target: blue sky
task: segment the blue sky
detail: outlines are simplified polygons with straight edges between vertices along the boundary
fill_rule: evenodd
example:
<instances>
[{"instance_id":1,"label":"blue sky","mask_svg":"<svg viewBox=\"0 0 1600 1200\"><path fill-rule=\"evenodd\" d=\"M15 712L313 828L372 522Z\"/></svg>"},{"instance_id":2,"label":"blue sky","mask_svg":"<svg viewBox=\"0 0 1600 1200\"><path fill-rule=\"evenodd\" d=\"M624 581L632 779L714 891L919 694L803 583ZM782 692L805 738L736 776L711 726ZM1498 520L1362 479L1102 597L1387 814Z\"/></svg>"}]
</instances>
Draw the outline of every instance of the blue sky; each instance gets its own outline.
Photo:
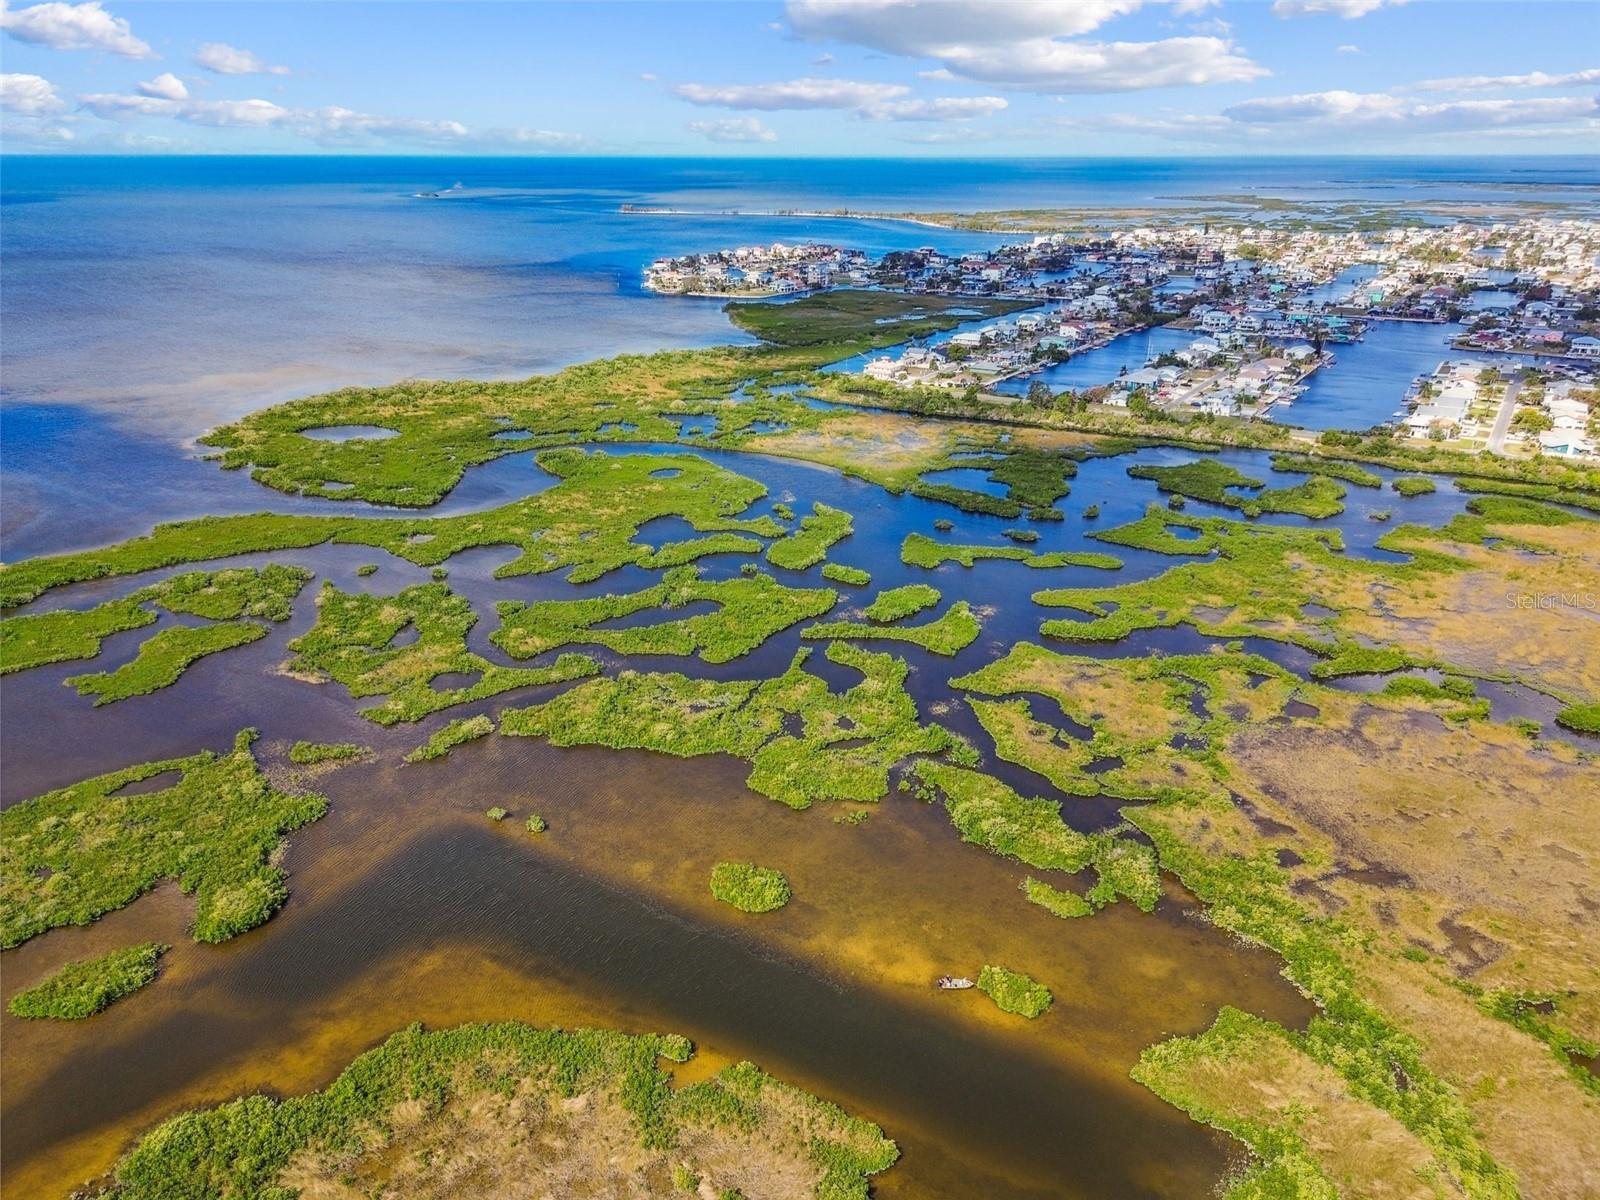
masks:
<instances>
[{"instance_id":1,"label":"blue sky","mask_svg":"<svg viewBox=\"0 0 1600 1200\"><path fill-rule=\"evenodd\" d=\"M1356 0L757 0L555 3L186 3L52 0L34 4L0 1L0 148L12 152L903 155L1118 155L1340 153L1594 153L1600 146L1600 3Z\"/></svg>"}]
</instances>

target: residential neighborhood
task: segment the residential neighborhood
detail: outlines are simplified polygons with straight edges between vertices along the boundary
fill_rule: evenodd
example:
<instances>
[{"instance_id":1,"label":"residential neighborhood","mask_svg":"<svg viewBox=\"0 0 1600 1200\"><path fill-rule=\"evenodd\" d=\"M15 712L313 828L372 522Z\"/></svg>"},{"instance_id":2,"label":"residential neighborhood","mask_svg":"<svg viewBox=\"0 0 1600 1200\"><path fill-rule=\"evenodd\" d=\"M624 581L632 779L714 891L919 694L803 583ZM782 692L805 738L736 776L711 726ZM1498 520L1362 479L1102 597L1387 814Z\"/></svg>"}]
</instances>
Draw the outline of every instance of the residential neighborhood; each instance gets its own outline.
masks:
<instances>
[{"instance_id":1,"label":"residential neighborhood","mask_svg":"<svg viewBox=\"0 0 1600 1200\"><path fill-rule=\"evenodd\" d=\"M928 246L871 256L860 250L818 243L755 245L657 259L644 270L644 288L662 294L781 299L833 288L885 289L910 295L1000 297L1035 302L1035 307L1001 320L974 321L940 338L902 345L849 365L869 380L900 386L976 390L998 398L1157 409L1165 412L1295 420L1286 414L1323 372L1370 379L1369 396L1387 394L1391 407L1354 425L1387 424L1406 436L1520 454L1590 455L1596 452L1595 376L1600 367L1600 236L1591 222L1531 219L1512 223L1398 227L1367 232L1329 231L1290 225L1145 225L1079 237L1057 232L956 255ZM1126 350L1140 338L1149 352L1130 361ZM1421 347L1409 330L1437 329ZM1077 364L1071 383L1061 387L1064 364Z\"/></svg>"}]
</instances>

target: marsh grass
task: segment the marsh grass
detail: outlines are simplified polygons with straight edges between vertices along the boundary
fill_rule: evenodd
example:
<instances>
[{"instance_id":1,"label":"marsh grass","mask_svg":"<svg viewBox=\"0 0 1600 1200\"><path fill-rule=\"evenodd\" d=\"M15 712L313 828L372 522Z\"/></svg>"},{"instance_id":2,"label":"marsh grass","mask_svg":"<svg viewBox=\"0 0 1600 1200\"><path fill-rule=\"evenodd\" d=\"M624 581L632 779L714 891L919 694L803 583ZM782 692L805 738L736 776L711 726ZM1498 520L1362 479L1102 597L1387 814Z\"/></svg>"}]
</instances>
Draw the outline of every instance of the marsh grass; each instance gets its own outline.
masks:
<instances>
[{"instance_id":1,"label":"marsh grass","mask_svg":"<svg viewBox=\"0 0 1600 1200\"><path fill-rule=\"evenodd\" d=\"M1173 466L1136 465L1127 469L1130 477L1154 481L1159 491L1173 495L1240 509L1248 517L1270 512L1287 512L1314 518L1331 517L1343 511L1346 490L1338 481L1323 474L1313 475L1306 483L1287 488L1265 490L1251 494L1235 495L1234 489L1262 488L1263 481L1243 474L1233 467L1209 458Z\"/></svg>"},{"instance_id":2,"label":"marsh grass","mask_svg":"<svg viewBox=\"0 0 1600 1200\"><path fill-rule=\"evenodd\" d=\"M278 622L289 618L293 601L312 574L301 568L272 563L261 569L243 568L181 574L86 610L19 615L0 621L0 675L49 663L96 657L108 635L147 626L157 619L154 608L230 623L244 617ZM160 632L140 646L137 659L117 671L75 677L67 681L102 704L150 692L174 683L188 666L201 657L263 637L266 629L250 621L232 625L171 629Z\"/></svg>"},{"instance_id":3,"label":"marsh grass","mask_svg":"<svg viewBox=\"0 0 1600 1200\"><path fill-rule=\"evenodd\" d=\"M918 533L909 533L902 544L900 560L907 565L933 569L947 562L954 562L970 568L979 560L989 559L1016 561L1033 568L1048 568L1068 566L1083 566L1104 569L1118 569L1123 565L1121 560L1109 554L1075 551L1037 552L1018 546L959 545L942 543Z\"/></svg>"},{"instance_id":4,"label":"marsh grass","mask_svg":"<svg viewBox=\"0 0 1600 1200\"><path fill-rule=\"evenodd\" d=\"M936 605L942 597L940 591L927 584L910 584L880 592L864 610L864 615L870 620L878 622L890 622L902 619Z\"/></svg>"},{"instance_id":5,"label":"marsh grass","mask_svg":"<svg viewBox=\"0 0 1600 1200\"><path fill-rule=\"evenodd\" d=\"M1434 493L1436 489L1436 483L1431 478L1416 476L1403 476L1393 480L1391 486L1394 491L1404 497L1411 497Z\"/></svg>"},{"instance_id":6,"label":"marsh grass","mask_svg":"<svg viewBox=\"0 0 1600 1200\"><path fill-rule=\"evenodd\" d=\"M771 543L767 548L766 559L773 566L794 570L803 570L823 560L829 548L852 532L853 524L851 514L816 501L811 514L801 519L800 525L786 536Z\"/></svg>"},{"instance_id":7,"label":"marsh grass","mask_svg":"<svg viewBox=\"0 0 1600 1200\"><path fill-rule=\"evenodd\" d=\"M914 626L867 624L845 621L824 622L801 630L801 637L809 639L891 640L912 643L934 654L953 656L976 640L981 630L980 623L967 600L957 602L936 620ZM922 585L906 585L914 588Z\"/></svg>"},{"instance_id":8,"label":"marsh grass","mask_svg":"<svg viewBox=\"0 0 1600 1200\"><path fill-rule=\"evenodd\" d=\"M1020 887L1030 902L1063 919L1070 919L1092 915L1096 907L1078 894L1057 889L1049 884L1029 876L1025 878Z\"/></svg>"},{"instance_id":9,"label":"marsh grass","mask_svg":"<svg viewBox=\"0 0 1600 1200\"><path fill-rule=\"evenodd\" d=\"M678 516L705 533L780 535L784 528L771 518L738 516L766 493L762 485L695 456L589 454L570 448L538 454L540 467L560 478L550 489L490 510L438 518L316 516L262 513L160 524L147 535L100 549L33 559L0 567L0 606L22 605L50 588L80 581L136 573L167 566L256 552L304 548L330 543L373 546L420 566L433 567L464 549L505 544L520 552L495 572L499 578L567 569L572 582L586 582L625 565L651 559L656 552L633 541L639 527L661 516ZM734 549L726 539L705 538L675 547L673 566L694 554ZM300 439L316 446L340 446Z\"/></svg>"},{"instance_id":10,"label":"marsh grass","mask_svg":"<svg viewBox=\"0 0 1600 1200\"><path fill-rule=\"evenodd\" d=\"M784 629L830 610L839 596L831 589L793 589L760 572L724 580L704 581L694 566L670 570L659 584L639 592L580 599L501 603L497 608L503 624L490 639L514 658L528 658L565 645L598 644L623 654L697 655L708 662L722 663L747 654ZM599 628L600 623L657 608L675 609L699 602L715 603L715 611L672 621L615 629Z\"/></svg>"},{"instance_id":11,"label":"marsh grass","mask_svg":"<svg viewBox=\"0 0 1600 1200\"><path fill-rule=\"evenodd\" d=\"M92 658L99 654L103 640L113 634L146 626L158 620L156 614L143 607L133 598L107 602L85 611L63 610L39 614L15 616L0 621L0 674L8 674L55 662Z\"/></svg>"},{"instance_id":12,"label":"marsh grass","mask_svg":"<svg viewBox=\"0 0 1600 1200\"><path fill-rule=\"evenodd\" d=\"M91 1017L155 979L159 957L170 947L160 943L149 942L94 958L68 963L42 982L12 996L7 1009L15 1016L30 1019L76 1020Z\"/></svg>"},{"instance_id":13,"label":"marsh grass","mask_svg":"<svg viewBox=\"0 0 1600 1200\"><path fill-rule=\"evenodd\" d=\"M329 582L318 596L318 619L313 628L290 643L295 671L322 674L345 686L353 698L387 697L382 703L363 709L361 714L382 725L418 720L443 709L495 696L513 688L569 681L597 673L599 665L584 655L564 654L545 667L511 668L492 663L467 649L467 634L479 618L468 600L440 582L417 585L391 596L342 592ZM474 675L474 681L463 687L434 689L434 678L457 674ZM391 644L408 627L416 628L416 638L407 644Z\"/></svg>"},{"instance_id":14,"label":"marsh grass","mask_svg":"<svg viewBox=\"0 0 1600 1200\"><path fill-rule=\"evenodd\" d=\"M288 753L289 760L298 765L314 765L335 762L346 762L360 759L369 753L367 748L355 743L317 743L301 740L294 743Z\"/></svg>"},{"instance_id":15,"label":"marsh grass","mask_svg":"<svg viewBox=\"0 0 1600 1200\"><path fill-rule=\"evenodd\" d=\"M830 562L823 565L820 572L823 578L849 586L864 587L871 584L872 576L869 571L837 563Z\"/></svg>"},{"instance_id":16,"label":"marsh grass","mask_svg":"<svg viewBox=\"0 0 1600 1200\"><path fill-rule=\"evenodd\" d=\"M264 922L286 900L285 874L274 862L285 835L325 814L328 802L318 794L288 794L272 786L250 752L256 731L244 730L226 755L209 752L126 768L21 802L0 813L0 945L9 948L56 927L83 924L129 903L165 879L176 879L184 892L197 897L193 935L196 941L221 942ZM125 786L170 771L181 772L178 783L152 793L121 794Z\"/></svg>"},{"instance_id":17,"label":"marsh grass","mask_svg":"<svg viewBox=\"0 0 1600 1200\"><path fill-rule=\"evenodd\" d=\"M453 720L434 733L424 742L406 755L404 761L408 763L415 763L432 760L448 755L455 747L488 735L494 731L494 722L489 716L481 714L473 717Z\"/></svg>"},{"instance_id":18,"label":"marsh grass","mask_svg":"<svg viewBox=\"0 0 1600 1200\"><path fill-rule=\"evenodd\" d=\"M1600 703L1569 705L1558 712L1555 719L1562 727L1576 732L1588 734L1600 734Z\"/></svg>"},{"instance_id":19,"label":"marsh grass","mask_svg":"<svg viewBox=\"0 0 1600 1200\"><path fill-rule=\"evenodd\" d=\"M160 631L142 643L134 659L113 671L71 676L65 682L83 695L93 695L96 707L157 691L175 683L189 667L201 659L260 639L268 633L266 626L247 621L221 623L199 627L181 626Z\"/></svg>"},{"instance_id":20,"label":"marsh grass","mask_svg":"<svg viewBox=\"0 0 1600 1200\"><path fill-rule=\"evenodd\" d=\"M889 768L912 756L944 752L956 743L953 735L938 725L921 725L905 683L909 668L902 660L835 641L825 649L828 660L861 673L863 681L842 693L833 693L820 677L803 669L811 650L801 649L782 676L765 680L696 680L678 674L622 672L617 677L594 679L541 704L502 713L502 734L548 737L555 745L591 745L652 750L684 758L725 752L752 763L747 783L755 791L800 810L819 800L876 801L889 791Z\"/></svg>"},{"instance_id":21,"label":"marsh grass","mask_svg":"<svg viewBox=\"0 0 1600 1200\"><path fill-rule=\"evenodd\" d=\"M1307 455L1279 452L1270 456L1273 469L1281 472L1321 475L1366 487L1375 488L1381 487L1382 481L1380 476L1356 463L1334 459L1314 457Z\"/></svg>"}]
</instances>

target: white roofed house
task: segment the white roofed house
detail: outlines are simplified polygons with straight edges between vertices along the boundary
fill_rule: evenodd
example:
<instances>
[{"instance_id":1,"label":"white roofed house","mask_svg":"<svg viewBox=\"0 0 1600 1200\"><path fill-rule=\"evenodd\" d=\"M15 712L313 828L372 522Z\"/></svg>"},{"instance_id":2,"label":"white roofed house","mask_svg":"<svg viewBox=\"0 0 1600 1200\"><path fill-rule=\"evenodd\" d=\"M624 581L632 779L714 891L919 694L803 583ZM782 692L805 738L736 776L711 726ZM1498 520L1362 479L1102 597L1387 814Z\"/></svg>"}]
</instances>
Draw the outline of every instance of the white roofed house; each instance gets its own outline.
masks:
<instances>
[{"instance_id":1,"label":"white roofed house","mask_svg":"<svg viewBox=\"0 0 1600 1200\"><path fill-rule=\"evenodd\" d=\"M863 369L863 375L868 378L884 382L894 382L903 375L903 370L898 362L886 356L882 356L869 361Z\"/></svg>"},{"instance_id":2,"label":"white roofed house","mask_svg":"<svg viewBox=\"0 0 1600 1200\"><path fill-rule=\"evenodd\" d=\"M1587 434L1590 415L1589 405L1572 394L1576 385L1570 380L1564 380L1550 386L1546 391L1543 407L1552 421L1552 428L1541 432L1538 437L1541 448L1548 453L1568 455L1594 455L1597 451L1595 441Z\"/></svg>"}]
</instances>

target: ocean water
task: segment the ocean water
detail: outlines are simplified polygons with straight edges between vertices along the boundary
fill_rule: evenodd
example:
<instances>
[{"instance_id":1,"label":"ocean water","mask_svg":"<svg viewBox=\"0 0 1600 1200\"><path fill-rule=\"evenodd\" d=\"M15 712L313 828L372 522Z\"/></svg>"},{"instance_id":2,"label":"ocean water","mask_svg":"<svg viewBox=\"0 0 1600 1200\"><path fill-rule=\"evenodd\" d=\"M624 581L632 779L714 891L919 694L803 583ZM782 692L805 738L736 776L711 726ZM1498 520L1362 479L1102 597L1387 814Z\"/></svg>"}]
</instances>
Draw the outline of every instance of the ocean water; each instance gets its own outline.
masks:
<instances>
[{"instance_id":1,"label":"ocean water","mask_svg":"<svg viewBox=\"0 0 1600 1200\"><path fill-rule=\"evenodd\" d=\"M655 256L759 241L825 239L873 251L929 244L956 251L1004 240L906 223L748 212L961 210L1055 206L1171 207L1187 196L1249 193L1332 201L1594 197L1600 166L1594 158L909 161L839 160L465 159L372 157L187 158L7 156L0 171L0 284L5 558L75 546L144 529L152 519L260 502L253 490L194 460L191 439L215 424L263 405L340 386L381 384L406 377L514 378L609 354L742 341L713 300L653 297L640 291L640 269ZM625 203L688 210L662 215L623 214ZM415 195L462 186L438 201Z\"/></svg>"}]
</instances>

